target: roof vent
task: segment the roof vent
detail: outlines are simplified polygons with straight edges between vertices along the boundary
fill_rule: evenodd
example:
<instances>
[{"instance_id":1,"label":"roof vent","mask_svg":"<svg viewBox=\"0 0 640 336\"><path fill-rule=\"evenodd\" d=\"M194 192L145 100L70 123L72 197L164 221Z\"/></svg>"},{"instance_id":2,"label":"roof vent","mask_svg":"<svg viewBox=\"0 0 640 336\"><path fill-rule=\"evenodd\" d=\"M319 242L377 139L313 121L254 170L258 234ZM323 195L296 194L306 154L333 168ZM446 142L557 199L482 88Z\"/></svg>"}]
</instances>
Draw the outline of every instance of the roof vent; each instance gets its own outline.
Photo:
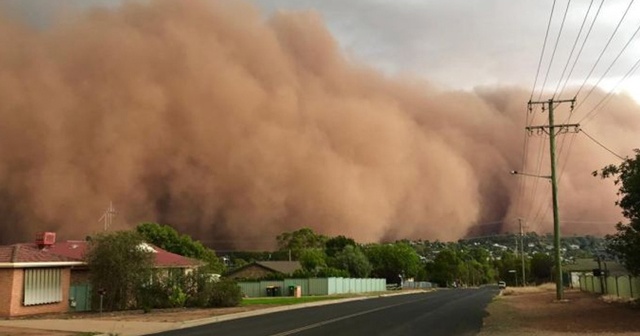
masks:
<instances>
[{"instance_id":1,"label":"roof vent","mask_svg":"<svg viewBox=\"0 0 640 336\"><path fill-rule=\"evenodd\" d=\"M40 248L51 246L55 244L56 233L54 232L39 232L41 233L36 233L36 242L35 240L36 245Z\"/></svg>"}]
</instances>

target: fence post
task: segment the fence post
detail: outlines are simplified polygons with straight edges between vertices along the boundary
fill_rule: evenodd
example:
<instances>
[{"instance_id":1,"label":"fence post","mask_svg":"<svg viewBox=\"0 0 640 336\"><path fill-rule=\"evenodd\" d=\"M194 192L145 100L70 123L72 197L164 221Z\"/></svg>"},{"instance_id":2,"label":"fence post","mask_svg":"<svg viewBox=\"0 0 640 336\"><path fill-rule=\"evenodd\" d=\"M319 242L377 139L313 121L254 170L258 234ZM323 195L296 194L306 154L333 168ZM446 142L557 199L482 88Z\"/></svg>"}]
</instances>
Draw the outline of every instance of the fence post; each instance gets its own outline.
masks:
<instances>
[{"instance_id":1,"label":"fence post","mask_svg":"<svg viewBox=\"0 0 640 336\"><path fill-rule=\"evenodd\" d=\"M616 293L616 296L619 297L620 297L619 292L618 276L615 276Z\"/></svg>"},{"instance_id":2,"label":"fence post","mask_svg":"<svg viewBox=\"0 0 640 336\"><path fill-rule=\"evenodd\" d=\"M632 276L628 275L627 276L629 282L630 290L630 298L632 301L634 297L633 294L633 283L631 279L631 277Z\"/></svg>"}]
</instances>

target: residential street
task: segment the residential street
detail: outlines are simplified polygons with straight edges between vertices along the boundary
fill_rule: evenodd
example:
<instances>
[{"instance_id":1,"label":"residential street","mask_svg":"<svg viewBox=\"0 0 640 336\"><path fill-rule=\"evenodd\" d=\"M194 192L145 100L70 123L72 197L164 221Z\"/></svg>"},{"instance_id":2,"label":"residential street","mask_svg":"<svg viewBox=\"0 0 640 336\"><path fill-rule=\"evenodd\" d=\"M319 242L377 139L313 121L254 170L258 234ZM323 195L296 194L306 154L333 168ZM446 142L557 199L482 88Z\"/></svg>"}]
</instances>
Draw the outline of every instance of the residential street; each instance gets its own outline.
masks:
<instances>
[{"instance_id":1,"label":"residential street","mask_svg":"<svg viewBox=\"0 0 640 336\"><path fill-rule=\"evenodd\" d=\"M386 297L315 307L269 314L165 332L155 335L270 335L274 336L295 335L406 335L476 335L481 329L486 306L498 292L497 287L486 287L478 289L465 289L443 290L427 293Z\"/></svg>"}]
</instances>

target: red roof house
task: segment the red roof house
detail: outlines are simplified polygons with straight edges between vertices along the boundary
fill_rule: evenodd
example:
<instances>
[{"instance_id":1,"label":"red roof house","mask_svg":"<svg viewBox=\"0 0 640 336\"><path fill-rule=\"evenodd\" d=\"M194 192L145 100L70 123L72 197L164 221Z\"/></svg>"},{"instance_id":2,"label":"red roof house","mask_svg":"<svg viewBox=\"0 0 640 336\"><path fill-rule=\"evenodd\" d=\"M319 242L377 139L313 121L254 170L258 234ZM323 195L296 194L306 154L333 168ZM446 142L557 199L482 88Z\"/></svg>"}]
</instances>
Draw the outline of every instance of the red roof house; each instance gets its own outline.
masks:
<instances>
[{"instance_id":1,"label":"red roof house","mask_svg":"<svg viewBox=\"0 0 640 336\"><path fill-rule=\"evenodd\" d=\"M28 243L0 246L0 317L5 317L69 311L71 305L77 311L74 287L70 289L73 285L83 284L85 288L89 288L89 271L83 257L88 247L87 241L73 241L55 242L55 233L42 233L38 235L35 243ZM139 247L153 253L155 257L154 262L155 268L162 269L180 269L187 270L196 268L203 265L201 261L172 253L150 244L143 243Z\"/></svg>"},{"instance_id":2,"label":"red roof house","mask_svg":"<svg viewBox=\"0 0 640 336\"><path fill-rule=\"evenodd\" d=\"M0 246L0 316L15 316L68 311L70 272L72 267L84 264L83 262L63 256L54 254L41 250L34 244L15 244L6 246Z\"/></svg>"},{"instance_id":3,"label":"red roof house","mask_svg":"<svg viewBox=\"0 0 640 336\"><path fill-rule=\"evenodd\" d=\"M154 253L155 258L154 261L154 266L157 268L197 268L203 264L201 261L176 254L165 250L151 244L144 243L139 247ZM60 242L43 248L43 251L53 254L70 258L74 260L84 261L83 260L88 247L88 241L75 241Z\"/></svg>"}]
</instances>

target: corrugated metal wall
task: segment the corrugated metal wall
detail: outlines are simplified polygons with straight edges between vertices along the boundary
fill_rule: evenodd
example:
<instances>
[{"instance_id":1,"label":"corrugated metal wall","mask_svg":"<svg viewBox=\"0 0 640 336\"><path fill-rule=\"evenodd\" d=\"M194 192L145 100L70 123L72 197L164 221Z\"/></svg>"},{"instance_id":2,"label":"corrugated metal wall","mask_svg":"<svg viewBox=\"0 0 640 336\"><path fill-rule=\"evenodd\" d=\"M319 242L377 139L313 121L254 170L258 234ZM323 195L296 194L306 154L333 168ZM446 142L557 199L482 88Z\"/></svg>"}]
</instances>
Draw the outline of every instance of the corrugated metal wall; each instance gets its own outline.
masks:
<instances>
[{"instance_id":1,"label":"corrugated metal wall","mask_svg":"<svg viewBox=\"0 0 640 336\"><path fill-rule=\"evenodd\" d=\"M302 291L302 296L317 295L324 295L386 291L386 279L379 279L331 278L311 278L309 279L286 279L282 281L270 281L240 282L239 285L243 293L248 297L267 297L267 288L271 286L280 288L275 296L286 296L290 295L289 286L300 286Z\"/></svg>"},{"instance_id":2,"label":"corrugated metal wall","mask_svg":"<svg viewBox=\"0 0 640 336\"><path fill-rule=\"evenodd\" d=\"M622 298L633 298L635 299L640 298L640 278L636 278L628 275L622 276L608 276L601 286L601 277L589 275L580 275L580 290L594 293L612 295ZM602 288L604 286L604 294Z\"/></svg>"}]
</instances>

